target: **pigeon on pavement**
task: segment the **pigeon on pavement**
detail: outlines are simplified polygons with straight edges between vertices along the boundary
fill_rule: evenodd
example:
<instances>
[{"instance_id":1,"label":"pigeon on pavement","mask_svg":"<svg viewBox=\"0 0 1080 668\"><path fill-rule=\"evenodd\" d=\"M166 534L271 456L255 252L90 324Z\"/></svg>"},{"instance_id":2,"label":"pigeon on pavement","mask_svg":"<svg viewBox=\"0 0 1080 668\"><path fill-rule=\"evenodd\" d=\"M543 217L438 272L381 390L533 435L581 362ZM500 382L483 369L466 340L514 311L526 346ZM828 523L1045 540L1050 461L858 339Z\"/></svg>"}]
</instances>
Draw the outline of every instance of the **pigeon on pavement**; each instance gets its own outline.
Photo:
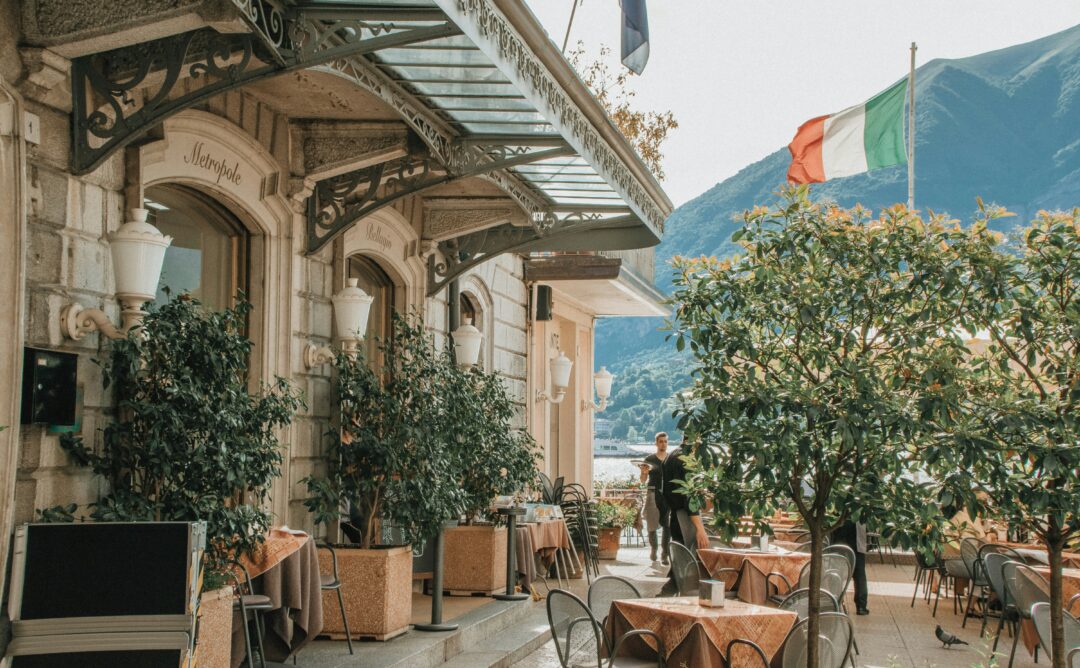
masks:
<instances>
[{"instance_id":1,"label":"pigeon on pavement","mask_svg":"<svg viewBox=\"0 0 1080 668\"><path fill-rule=\"evenodd\" d=\"M945 631L939 624L935 630L935 635L938 640L942 642L945 648L949 648L953 645L966 645L970 644L954 635Z\"/></svg>"}]
</instances>

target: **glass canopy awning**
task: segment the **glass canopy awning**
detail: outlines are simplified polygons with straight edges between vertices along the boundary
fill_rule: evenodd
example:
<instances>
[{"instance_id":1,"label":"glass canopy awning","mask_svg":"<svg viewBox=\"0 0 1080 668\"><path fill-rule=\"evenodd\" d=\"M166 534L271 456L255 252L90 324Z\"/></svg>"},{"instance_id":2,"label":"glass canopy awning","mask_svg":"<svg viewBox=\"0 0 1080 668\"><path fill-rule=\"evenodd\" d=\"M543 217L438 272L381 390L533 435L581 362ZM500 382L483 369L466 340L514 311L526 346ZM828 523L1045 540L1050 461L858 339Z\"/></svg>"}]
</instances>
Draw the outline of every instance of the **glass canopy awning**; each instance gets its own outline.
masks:
<instances>
[{"instance_id":1,"label":"glass canopy awning","mask_svg":"<svg viewBox=\"0 0 1080 668\"><path fill-rule=\"evenodd\" d=\"M72 59L72 173L84 174L95 169L117 151L145 136L170 116L226 92L302 70L326 71L352 83L394 110L426 147L377 164L359 161L354 170L316 178L308 203L306 252L315 253L376 209L453 181L479 177L493 183L524 212L524 219L487 229L454 228L455 238L433 237L447 262L433 268L433 289L462 269L501 252L625 250L656 245L672 205L654 178L521 0L231 0L248 32L220 31L209 25Z\"/></svg>"},{"instance_id":2,"label":"glass canopy awning","mask_svg":"<svg viewBox=\"0 0 1080 668\"><path fill-rule=\"evenodd\" d=\"M539 156L539 152L575 143L564 128L553 123L550 110L540 109L522 85L506 74L505 62L501 68L476 40L475 35L459 34L374 51L361 56L446 123L462 143L488 148L497 147L502 156ZM654 181L651 185L660 193L657 204L663 215L641 216L644 212L613 186L613 174L604 174L580 151L576 150L510 167L505 170L525 186L551 213L595 220L637 215L659 239L663 219L672 207ZM450 19L467 34L475 22L448 15L442 7L470 4L429 0L369 0L362 2L323 0L316 2L296 2L297 9L312 18L339 19L352 16L387 34L436 27ZM475 10L466 19L491 19ZM573 82L559 82L585 88L575 74ZM486 46L500 48L507 46L504 41ZM631 159L640 163L635 153Z\"/></svg>"}]
</instances>

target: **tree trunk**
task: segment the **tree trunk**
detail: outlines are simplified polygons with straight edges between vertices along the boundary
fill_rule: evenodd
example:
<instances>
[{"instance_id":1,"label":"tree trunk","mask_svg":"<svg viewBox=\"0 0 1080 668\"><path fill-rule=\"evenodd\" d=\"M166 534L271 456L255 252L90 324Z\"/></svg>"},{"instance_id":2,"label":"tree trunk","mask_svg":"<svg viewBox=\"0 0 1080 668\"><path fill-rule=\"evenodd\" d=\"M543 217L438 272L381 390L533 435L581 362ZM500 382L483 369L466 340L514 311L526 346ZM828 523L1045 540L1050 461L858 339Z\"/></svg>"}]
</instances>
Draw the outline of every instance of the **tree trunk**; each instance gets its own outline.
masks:
<instances>
[{"instance_id":1,"label":"tree trunk","mask_svg":"<svg viewBox=\"0 0 1080 668\"><path fill-rule=\"evenodd\" d=\"M1064 639L1063 614L1062 555L1064 545L1064 538L1055 517L1051 515L1046 540L1049 558L1050 580L1051 640L1051 668L1066 668L1066 651Z\"/></svg>"},{"instance_id":2,"label":"tree trunk","mask_svg":"<svg viewBox=\"0 0 1080 668\"><path fill-rule=\"evenodd\" d=\"M806 668L818 668L819 662L818 646L819 642L820 600L823 560L823 540L821 519L808 522L808 528L811 535L811 555L809 579L808 623L807 630L807 661Z\"/></svg>"}]
</instances>

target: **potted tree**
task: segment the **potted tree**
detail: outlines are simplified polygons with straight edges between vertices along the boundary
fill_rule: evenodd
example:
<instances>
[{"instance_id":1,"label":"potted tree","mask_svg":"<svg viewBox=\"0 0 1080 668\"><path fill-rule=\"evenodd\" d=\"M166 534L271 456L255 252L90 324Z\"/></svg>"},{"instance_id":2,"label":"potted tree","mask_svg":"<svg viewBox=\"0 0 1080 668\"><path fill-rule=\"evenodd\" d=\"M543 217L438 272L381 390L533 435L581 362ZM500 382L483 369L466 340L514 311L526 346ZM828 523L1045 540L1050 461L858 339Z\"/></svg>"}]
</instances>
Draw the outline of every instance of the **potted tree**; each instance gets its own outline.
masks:
<instances>
[{"instance_id":1,"label":"potted tree","mask_svg":"<svg viewBox=\"0 0 1080 668\"><path fill-rule=\"evenodd\" d=\"M444 431L448 447L454 454L456 476L463 495L463 519L459 525L445 530L444 588L452 592L493 594L505 589L507 528L498 526L490 508L495 497L519 494L535 477L537 454L534 441L528 433L514 426L515 407L499 374L475 369L461 370L454 364L447 371L450 382L448 386L450 409Z\"/></svg>"},{"instance_id":2,"label":"potted tree","mask_svg":"<svg viewBox=\"0 0 1080 668\"><path fill-rule=\"evenodd\" d=\"M682 490L692 507L702 508L704 498L713 498L717 527L725 538L734 538L746 514L765 532L774 509L794 504L811 537L806 668L817 668L823 553L828 534L851 520L875 526L902 546L928 549L940 533L942 520L933 485L917 483L913 474L922 469L921 454L937 437L932 421L954 409L954 389L947 380L967 354L961 337L942 334L971 321L974 297L963 280L967 259L985 253L992 244L984 229L963 230L942 216L924 219L902 206L891 207L876 218L860 206L850 210L811 201L807 187L788 190L778 207L756 207L743 215L744 225L733 237L746 251L732 260L684 259L676 260L674 342L678 350L689 347L695 359L693 392L680 410L678 425L694 445Z\"/></svg>"},{"instance_id":3,"label":"potted tree","mask_svg":"<svg viewBox=\"0 0 1080 668\"><path fill-rule=\"evenodd\" d=\"M637 512L635 508L614 500L601 500L596 503L596 516L599 529L598 542L598 555L600 559L616 559L621 539L621 531L625 528L633 525L637 516Z\"/></svg>"},{"instance_id":4,"label":"potted tree","mask_svg":"<svg viewBox=\"0 0 1080 668\"><path fill-rule=\"evenodd\" d=\"M386 363L383 375L375 372L363 357L340 353L335 361L341 415L339 431L332 432L326 477L308 477L304 481L311 496L305 502L317 521L336 531L338 524L355 543L336 545L351 634L383 640L402 634L408 627L411 615L412 545L438 533L446 521L460 514L462 494L450 472L453 463L441 431L452 403L447 397L446 353L437 352L418 318L395 316L390 339L379 344ZM324 606L324 631L333 636L345 634L336 599ZM382 537L391 526L404 538L405 544L388 544Z\"/></svg>"},{"instance_id":5,"label":"potted tree","mask_svg":"<svg viewBox=\"0 0 1080 668\"><path fill-rule=\"evenodd\" d=\"M119 418L105 427L100 450L73 433L62 436L61 445L79 465L92 468L107 483L109 492L91 506L90 517L98 521L207 521L207 535L198 642L199 662L206 665L228 660L231 640L232 606L229 567L234 554L253 554L270 527L271 515L264 510L272 480L279 475L282 448L277 436L303 402L301 397L283 378L254 392L249 389L248 367L252 343L243 333L251 306L240 294L236 307L215 313L184 293L146 315L141 326L113 344L108 361L101 364L105 386L114 388ZM42 519L73 521L77 506L41 510Z\"/></svg>"}]
</instances>

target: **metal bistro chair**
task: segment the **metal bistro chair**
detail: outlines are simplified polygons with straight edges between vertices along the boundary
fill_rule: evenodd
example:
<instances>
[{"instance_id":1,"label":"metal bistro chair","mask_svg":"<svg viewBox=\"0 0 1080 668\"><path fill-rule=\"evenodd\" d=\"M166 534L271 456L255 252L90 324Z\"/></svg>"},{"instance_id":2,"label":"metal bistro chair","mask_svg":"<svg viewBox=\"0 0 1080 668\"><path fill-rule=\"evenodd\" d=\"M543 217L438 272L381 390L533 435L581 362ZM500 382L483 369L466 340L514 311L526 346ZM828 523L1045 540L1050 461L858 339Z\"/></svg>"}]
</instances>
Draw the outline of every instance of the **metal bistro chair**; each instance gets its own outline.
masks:
<instances>
[{"instance_id":1,"label":"metal bistro chair","mask_svg":"<svg viewBox=\"0 0 1080 668\"><path fill-rule=\"evenodd\" d=\"M821 590L828 591L839 603L847 588L851 575L849 563L844 555L836 553L822 554ZM772 572L766 575L766 592L772 591L770 584L779 591L778 584L773 581L778 578L784 582L787 591L809 587L810 568L811 564L807 563L802 567L797 583L792 583L782 574L778 572ZM768 597L773 602L778 604L784 599L780 594Z\"/></svg>"},{"instance_id":2,"label":"metal bistro chair","mask_svg":"<svg viewBox=\"0 0 1080 668\"><path fill-rule=\"evenodd\" d=\"M324 549L330 552L332 563L332 575L326 575L320 573L320 587L321 591L336 591L344 627L350 655L354 654L353 646L343 599L342 586L338 570L338 563L335 550L329 544L318 544L316 549Z\"/></svg>"},{"instance_id":3,"label":"metal bistro chair","mask_svg":"<svg viewBox=\"0 0 1080 668\"><path fill-rule=\"evenodd\" d=\"M778 609L792 611L797 614L800 621L807 618L809 613L810 590L806 588L791 591L780 603ZM820 612L841 612L840 604L831 593L822 589L819 604Z\"/></svg>"},{"instance_id":4,"label":"metal bistro chair","mask_svg":"<svg viewBox=\"0 0 1080 668\"><path fill-rule=\"evenodd\" d=\"M605 646L609 648L611 639L606 636L606 623L612 602L616 600L641 598L640 592L634 584L625 578L609 575L598 577L588 587L588 606L595 617L605 631L604 636Z\"/></svg>"},{"instance_id":5,"label":"metal bistro chair","mask_svg":"<svg viewBox=\"0 0 1080 668\"><path fill-rule=\"evenodd\" d=\"M238 610L242 615L247 667L254 668L254 661L248 619L249 612L254 620L258 650L259 663L262 668L266 668L266 663L261 626L261 613L272 610L274 605L269 597L261 594L254 594L249 573L244 565L240 561L233 559L234 568L230 570L230 574L236 585L236 596L234 600L234 610ZM237 569L243 573L243 582L238 576Z\"/></svg>"},{"instance_id":6,"label":"metal bistro chair","mask_svg":"<svg viewBox=\"0 0 1080 668\"><path fill-rule=\"evenodd\" d=\"M1007 621L1012 625L1016 622L1016 611L1014 603L1009 600L1004 580L1003 567L1006 562L1019 560L1012 559L1008 553L991 551L982 556L982 563L993 592L1000 607L998 616L999 620L994 645L995 652L998 640ZM990 614L984 614L980 637L985 634L987 618ZM987 608L989 613L989 604Z\"/></svg>"},{"instance_id":7,"label":"metal bistro chair","mask_svg":"<svg viewBox=\"0 0 1080 668\"><path fill-rule=\"evenodd\" d=\"M929 601L930 591L930 586L935 570L939 570L938 565L940 560L936 558L928 559L921 551L915 550L915 568L914 589L910 605L909 607L913 607L921 585L923 588L924 597Z\"/></svg>"},{"instance_id":8,"label":"metal bistro chair","mask_svg":"<svg viewBox=\"0 0 1080 668\"><path fill-rule=\"evenodd\" d=\"M960 547L960 554L966 568L969 588L964 609L962 628L966 627L966 621L973 615L971 610L973 601L977 604L982 604L985 600L985 590L990 585L982 570L979 558L979 550L985 543L974 538L968 537L961 540ZM980 592L977 598L975 594L976 588Z\"/></svg>"},{"instance_id":9,"label":"metal bistro chair","mask_svg":"<svg viewBox=\"0 0 1080 668\"><path fill-rule=\"evenodd\" d=\"M840 543L834 543L824 548L823 554L838 554L844 557L848 563L848 576L843 589L837 597L841 607L839 611L847 614L845 598L846 592L852 580L854 574L856 559L855 551L850 546ZM857 640L853 638L853 646L856 654L860 654L858 646Z\"/></svg>"},{"instance_id":10,"label":"metal bistro chair","mask_svg":"<svg viewBox=\"0 0 1080 668\"><path fill-rule=\"evenodd\" d=\"M1031 610L1034 605L1041 602L1049 603L1049 586L1040 574L1025 564L1009 561L1002 566L1003 576L1007 599L1013 602L1018 615L1018 620L1031 619ZM1009 668L1013 665L1016 648L1020 634L1018 631L1013 637L1013 643L1008 664ZM1038 646L1036 646L1034 659L1038 660Z\"/></svg>"},{"instance_id":11,"label":"metal bistro chair","mask_svg":"<svg viewBox=\"0 0 1080 668\"><path fill-rule=\"evenodd\" d=\"M826 546L823 550L823 554L839 554L845 558L849 564L849 571L853 573L855 568L856 556L854 550L852 550L850 546L840 543L842 544L833 544Z\"/></svg>"},{"instance_id":12,"label":"metal bistro chair","mask_svg":"<svg viewBox=\"0 0 1080 668\"><path fill-rule=\"evenodd\" d=\"M1066 610L1063 614L1064 648L1066 654L1065 663L1066 668L1080 668L1080 621ZM1051 621L1050 616L1051 608L1049 602L1041 602L1032 606L1031 614L1036 630L1039 642L1047 656L1051 656Z\"/></svg>"},{"instance_id":13,"label":"metal bistro chair","mask_svg":"<svg viewBox=\"0 0 1080 668\"><path fill-rule=\"evenodd\" d=\"M546 605L550 630L562 668L577 668L581 666L603 666L604 633L588 606L579 598L566 590L554 589L549 592ZM654 666L663 668L665 651L662 639L652 631L644 629L634 629L624 634L612 643L606 668L646 668ZM656 641L656 660L616 656L622 644L627 638L635 636L650 636ZM574 662L574 656L584 651L587 663Z\"/></svg>"},{"instance_id":14,"label":"metal bistro chair","mask_svg":"<svg viewBox=\"0 0 1080 668\"><path fill-rule=\"evenodd\" d=\"M941 566L936 569L938 577L934 593L935 598L932 617L936 617L936 613L940 599L941 588L944 584L947 592L951 586L954 616L962 603L960 595L956 585L958 578L968 578L967 567L962 559L947 559L941 562Z\"/></svg>"},{"instance_id":15,"label":"metal bistro chair","mask_svg":"<svg viewBox=\"0 0 1080 668\"><path fill-rule=\"evenodd\" d=\"M694 554L684 545L676 541L671 541L670 546L671 569L679 592L679 596L687 596L698 595L700 588L700 572L698 562Z\"/></svg>"},{"instance_id":16,"label":"metal bistro chair","mask_svg":"<svg viewBox=\"0 0 1080 668\"><path fill-rule=\"evenodd\" d=\"M819 618L818 645L819 668L840 668L852 658L853 627L848 616L838 612L821 613ZM802 619L791 629L779 651L780 657L780 668L801 668L807 664L809 619ZM724 652L725 664L732 665L733 648L742 645L750 647L761 661L764 668L770 668L770 662L762 649L753 641L742 639L735 639L729 643Z\"/></svg>"}]
</instances>

